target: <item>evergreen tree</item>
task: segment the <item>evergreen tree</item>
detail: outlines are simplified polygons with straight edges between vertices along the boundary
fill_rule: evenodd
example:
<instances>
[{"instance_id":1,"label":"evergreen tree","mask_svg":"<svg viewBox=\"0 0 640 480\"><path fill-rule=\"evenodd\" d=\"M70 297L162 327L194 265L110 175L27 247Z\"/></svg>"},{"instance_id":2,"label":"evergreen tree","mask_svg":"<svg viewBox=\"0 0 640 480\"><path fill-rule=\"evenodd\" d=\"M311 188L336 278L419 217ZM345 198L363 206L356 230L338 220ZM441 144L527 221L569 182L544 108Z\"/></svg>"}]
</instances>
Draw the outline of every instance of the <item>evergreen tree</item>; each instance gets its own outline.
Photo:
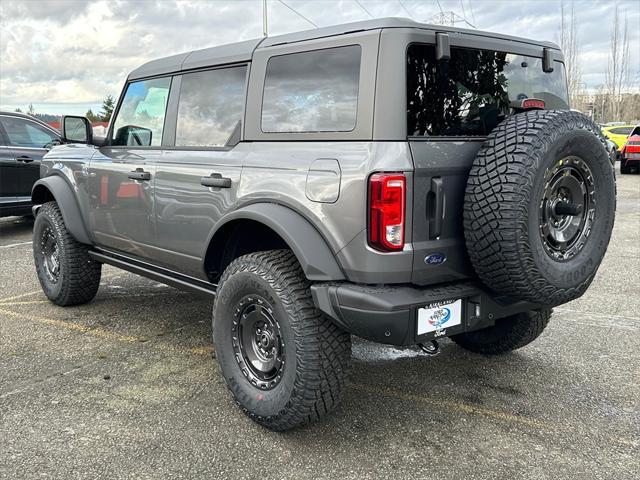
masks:
<instances>
[{"instance_id":1,"label":"evergreen tree","mask_svg":"<svg viewBox=\"0 0 640 480\"><path fill-rule=\"evenodd\" d=\"M97 115L93 113L91 109L89 109L86 113L85 115L88 120L92 123L100 121L99 117Z\"/></svg>"},{"instance_id":2,"label":"evergreen tree","mask_svg":"<svg viewBox=\"0 0 640 480\"><path fill-rule=\"evenodd\" d=\"M27 114L31 116L35 116L35 109L32 103L30 103L27 112Z\"/></svg>"},{"instance_id":3,"label":"evergreen tree","mask_svg":"<svg viewBox=\"0 0 640 480\"><path fill-rule=\"evenodd\" d=\"M15 111L15 112L20 113L22 113L22 110L20 108L16 108Z\"/></svg>"},{"instance_id":4,"label":"evergreen tree","mask_svg":"<svg viewBox=\"0 0 640 480\"><path fill-rule=\"evenodd\" d=\"M109 122L115 105L114 99L112 95L107 95L104 100L102 106L102 110L99 115L101 121Z\"/></svg>"}]
</instances>

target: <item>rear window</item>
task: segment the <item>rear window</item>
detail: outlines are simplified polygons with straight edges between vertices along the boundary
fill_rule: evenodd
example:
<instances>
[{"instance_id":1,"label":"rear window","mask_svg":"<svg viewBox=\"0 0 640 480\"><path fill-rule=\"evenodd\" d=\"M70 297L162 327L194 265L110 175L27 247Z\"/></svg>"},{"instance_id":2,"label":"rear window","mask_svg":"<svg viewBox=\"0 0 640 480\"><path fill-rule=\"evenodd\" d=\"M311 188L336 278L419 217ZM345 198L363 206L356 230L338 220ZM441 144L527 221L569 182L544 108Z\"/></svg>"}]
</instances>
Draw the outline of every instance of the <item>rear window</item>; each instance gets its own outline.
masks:
<instances>
[{"instance_id":1,"label":"rear window","mask_svg":"<svg viewBox=\"0 0 640 480\"><path fill-rule=\"evenodd\" d=\"M610 132L617 135L629 135L634 127L618 127L616 128L610 129Z\"/></svg>"},{"instance_id":2,"label":"rear window","mask_svg":"<svg viewBox=\"0 0 640 480\"><path fill-rule=\"evenodd\" d=\"M332 132L353 130L356 124L358 87L359 83L361 48L357 45L304 52L273 57L269 59L266 70L262 110L261 128L263 132Z\"/></svg>"},{"instance_id":3,"label":"rear window","mask_svg":"<svg viewBox=\"0 0 640 480\"><path fill-rule=\"evenodd\" d=\"M490 133L497 124L513 112L512 103L528 98L536 98L544 100L548 109L569 109L564 66L561 62L555 62L553 72L545 73L542 69L542 59L494 51L462 48L451 48L451 59L447 62L436 61L435 45L414 44L409 47L407 57L407 123L409 136L484 136Z\"/></svg>"}]
</instances>

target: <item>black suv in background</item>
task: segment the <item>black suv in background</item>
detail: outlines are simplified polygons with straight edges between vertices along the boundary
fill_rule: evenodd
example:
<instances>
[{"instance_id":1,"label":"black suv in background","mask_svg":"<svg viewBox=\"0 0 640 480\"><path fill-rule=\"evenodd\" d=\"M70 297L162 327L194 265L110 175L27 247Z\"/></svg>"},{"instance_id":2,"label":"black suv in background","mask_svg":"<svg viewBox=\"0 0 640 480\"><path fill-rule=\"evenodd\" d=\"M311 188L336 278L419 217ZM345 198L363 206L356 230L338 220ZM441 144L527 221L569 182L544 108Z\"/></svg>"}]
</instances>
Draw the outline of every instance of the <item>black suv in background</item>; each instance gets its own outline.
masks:
<instances>
[{"instance_id":1,"label":"black suv in background","mask_svg":"<svg viewBox=\"0 0 640 480\"><path fill-rule=\"evenodd\" d=\"M28 115L14 112L0 112L0 217L31 214L31 192L33 185L40 177L40 161L50 148L61 143L60 133L48 125Z\"/></svg>"}]
</instances>

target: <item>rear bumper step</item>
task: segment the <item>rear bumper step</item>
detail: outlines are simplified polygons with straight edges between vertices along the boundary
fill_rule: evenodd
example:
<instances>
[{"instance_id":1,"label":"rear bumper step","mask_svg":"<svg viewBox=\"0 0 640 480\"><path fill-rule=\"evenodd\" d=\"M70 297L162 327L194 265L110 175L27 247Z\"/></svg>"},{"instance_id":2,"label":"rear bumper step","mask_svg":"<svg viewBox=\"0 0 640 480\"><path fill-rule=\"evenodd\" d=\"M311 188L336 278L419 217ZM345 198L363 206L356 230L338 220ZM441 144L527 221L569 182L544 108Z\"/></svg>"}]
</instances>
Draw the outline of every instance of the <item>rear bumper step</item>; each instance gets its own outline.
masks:
<instances>
[{"instance_id":1,"label":"rear bumper step","mask_svg":"<svg viewBox=\"0 0 640 480\"><path fill-rule=\"evenodd\" d=\"M433 339L488 327L495 325L495 320L517 313L542 307L528 302L519 301L515 302L495 295L476 282L460 282L428 287L417 287L409 285L365 285L346 283L321 283L312 285L311 290L316 307L332 319L337 324L350 333L373 341L395 345L412 345ZM459 325L421 335L417 334L418 310L426 305L451 301L462 299L462 317Z\"/></svg>"}]
</instances>

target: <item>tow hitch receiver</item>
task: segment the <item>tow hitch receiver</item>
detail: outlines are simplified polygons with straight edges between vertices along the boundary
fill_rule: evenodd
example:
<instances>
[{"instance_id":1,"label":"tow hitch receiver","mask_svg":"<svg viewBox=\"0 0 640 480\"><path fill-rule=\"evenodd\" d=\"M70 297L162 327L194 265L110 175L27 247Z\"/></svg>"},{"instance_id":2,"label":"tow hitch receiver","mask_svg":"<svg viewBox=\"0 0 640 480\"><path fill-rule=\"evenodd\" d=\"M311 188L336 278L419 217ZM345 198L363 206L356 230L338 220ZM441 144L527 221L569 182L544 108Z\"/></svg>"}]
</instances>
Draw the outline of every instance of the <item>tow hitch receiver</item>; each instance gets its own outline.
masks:
<instances>
[{"instance_id":1,"label":"tow hitch receiver","mask_svg":"<svg viewBox=\"0 0 640 480\"><path fill-rule=\"evenodd\" d=\"M440 348L438 342L435 340L431 340L427 343L418 343L418 345L423 352L428 355L432 355L432 356L436 355L440 352Z\"/></svg>"}]
</instances>

